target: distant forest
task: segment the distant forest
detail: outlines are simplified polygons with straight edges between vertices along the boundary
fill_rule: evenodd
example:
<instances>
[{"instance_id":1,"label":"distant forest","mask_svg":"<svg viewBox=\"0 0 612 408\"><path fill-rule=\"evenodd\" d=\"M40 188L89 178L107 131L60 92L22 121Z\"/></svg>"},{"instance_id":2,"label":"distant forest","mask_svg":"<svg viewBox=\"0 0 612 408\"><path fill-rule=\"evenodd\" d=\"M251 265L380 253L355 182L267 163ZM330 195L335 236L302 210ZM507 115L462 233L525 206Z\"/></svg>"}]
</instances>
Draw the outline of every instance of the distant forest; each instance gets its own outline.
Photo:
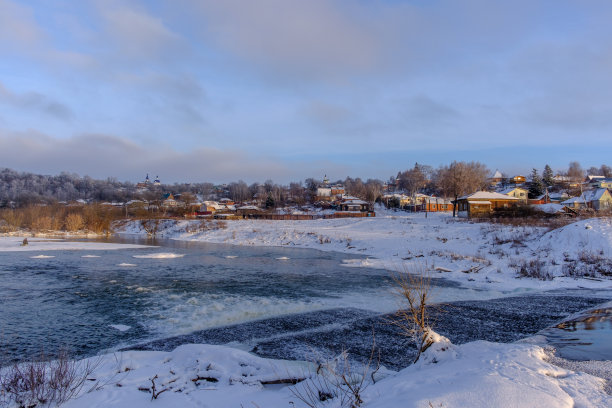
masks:
<instances>
[{"instance_id":1,"label":"distant forest","mask_svg":"<svg viewBox=\"0 0 612 408\"><path fill-rule=\"evenodd\" d=\"M212 191L213 184L208 183L164 185L159 186L153 191L138 191L136 184L128 182L121 182L111 178L104 180L96 180L88 176L81 177L75 174L63 173L53 176L19 172L7 168L0 170L0 207L15 206L19 207L34 203L49 203L82 199L98 201L117 201L121 202L136 198L149 199L158 199L160 195L166 192L189 192L193 194Z\"/></svg>"}]
</instances>

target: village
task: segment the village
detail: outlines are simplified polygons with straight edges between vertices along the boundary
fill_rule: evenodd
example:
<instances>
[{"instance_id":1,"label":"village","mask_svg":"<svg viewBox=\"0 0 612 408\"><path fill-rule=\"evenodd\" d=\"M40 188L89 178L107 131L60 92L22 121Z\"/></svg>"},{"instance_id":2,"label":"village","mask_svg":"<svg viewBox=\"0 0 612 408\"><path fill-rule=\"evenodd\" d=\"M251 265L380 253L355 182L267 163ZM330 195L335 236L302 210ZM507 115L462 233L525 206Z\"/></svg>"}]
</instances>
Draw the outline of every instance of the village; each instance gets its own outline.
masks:
<instances>
[{"instance_id":1,"label":"village","mask_svg":"<svg viewBox=\"0 0 612 408\"><path fill-rule=\"evenodd\" d=\"M360 192L352 192L340 182L332 183L326 176L309 191L302 189L296 193L289 189L277 193L283 196L283 206L277 206L274 192L263 189L250 196L243 195L240 200L228 184L214 186L213 192L205 197L200 194L167 192L154 200L133 199L125 203L103 201L102 205L124 208L126 212L142 215L149 213L190 218L209 218L229 220L248 219L291 220L302 220L328 218L375 217L375 203L390 209L409 212L452 212L462 218L483 218L502 215L509 216L519 216L529 214L538 214L552 216L574 216L581 214L606 212L612 209L612 177L589 174L582 178L557 175L545 181L537 176L528 178L522 175L507 177L497 170L486 178L482 184L482 189L466 192L455 199L429 193L432 189L430 180L424 178L421 189L413 189L412 193L403 187L401 173L396 179L381 183L372 190L367 188ZM162 186L158 177L152 184L147 177L144 182L137 184L140 193L149 193Z\"/></svg>"}]
</instances>

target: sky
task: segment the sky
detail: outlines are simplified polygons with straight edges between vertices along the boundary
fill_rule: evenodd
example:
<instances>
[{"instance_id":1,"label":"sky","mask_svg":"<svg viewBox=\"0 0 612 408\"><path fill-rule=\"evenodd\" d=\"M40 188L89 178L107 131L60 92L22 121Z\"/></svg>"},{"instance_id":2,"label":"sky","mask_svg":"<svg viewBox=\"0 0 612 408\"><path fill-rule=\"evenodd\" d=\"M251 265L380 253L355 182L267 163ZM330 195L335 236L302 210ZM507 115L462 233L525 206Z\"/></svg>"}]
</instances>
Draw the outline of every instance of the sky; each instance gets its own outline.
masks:
<instances>
[{"instance_id":1,"label":"sky","mask_svg":"<svg viewBox=\"0 0 612 408\"><path fill-rule=\"evenodd\" d=\"M166 182L296 181L311 177L341 179L347 176L385 180L417 162L437 167L456 160L477 161L511 175L550 165L554 170L565 171L570 161L579 161L584 168L612 163L612 2L605 0L307 0L80 0L0 1L0 167L45 174L64 172L138 182L148 173Z\"/></svg>"}]
</instances>

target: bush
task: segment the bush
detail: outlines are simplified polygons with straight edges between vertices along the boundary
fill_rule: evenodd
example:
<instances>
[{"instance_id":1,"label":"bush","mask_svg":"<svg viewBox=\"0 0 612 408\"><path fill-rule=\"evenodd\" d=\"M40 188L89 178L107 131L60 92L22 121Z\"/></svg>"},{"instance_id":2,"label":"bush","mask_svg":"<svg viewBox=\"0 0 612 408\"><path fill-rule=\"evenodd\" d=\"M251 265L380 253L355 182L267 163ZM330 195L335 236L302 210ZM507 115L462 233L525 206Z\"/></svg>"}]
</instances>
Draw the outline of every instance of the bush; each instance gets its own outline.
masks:
<instances>
[{"instance_id":1,"label":"bush","mask_svg":"<svg viewBox=\"0 0 612 408\"><path fill-rule=\"evenodd\" d=\"M432 331L431 324L429 320L428 308L430 300L431 279L423 269L410 272L406 271L396 274L393 279L397 286L396 290L396 294L406 308L398 310L390 323L398 327L405 336L412 339L416 343L417 353L415 363L419 359L421 354L432 344L430 337Z\"/></svg>"},{"instance_id":2,"label":"bush","mask_svg":"<svg viewBox=\"0 0 612 408\"><path fill-rule=\"evenodd\" d=\"M525 277L534 278L542 280L552 280L553 276L545 268L545 262L535 259L528 261L522 260L515 266L514 266L517 271L518 277Z\"/></svg>"},{"instance_id":3,"label":"bush","mask_svg":"<svg viewBox=\"0 0 612 408\"><path fill-rule=\"evenodd\" d=\"M74 213L67 215L65 222L65 227L67 231L71 231L72 232L81 230L84 226L84 222L83 218L80 214Z\"/></svg>"},{"instance_id":4,"label":"bush","mask_svg":"<svg viewBox=\"0 0 612 408\"><path fill-rule=\"evenodd\" d=\"M17 364L0 369L0 402L2 406L13 406L33 408L33 407L54 405L58 406L75 397L79 394L88 378L96 368L98 363L69 360L67 353L61 353L57 360L47 362L43 361Z\"/></svg>"}]
</instances>

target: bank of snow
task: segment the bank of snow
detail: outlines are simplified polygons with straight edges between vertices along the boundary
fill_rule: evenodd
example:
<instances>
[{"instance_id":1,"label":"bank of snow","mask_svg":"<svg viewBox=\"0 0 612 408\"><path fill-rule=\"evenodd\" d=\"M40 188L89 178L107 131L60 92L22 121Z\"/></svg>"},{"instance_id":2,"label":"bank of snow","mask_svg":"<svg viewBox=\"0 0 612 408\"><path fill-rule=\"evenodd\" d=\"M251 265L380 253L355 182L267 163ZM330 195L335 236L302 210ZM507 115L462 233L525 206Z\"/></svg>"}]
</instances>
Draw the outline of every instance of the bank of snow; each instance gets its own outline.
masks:
<instances>
[{"instance_id":1,"label":"bank of snow","mask_svg":"<svg viewBox=\"0 0 612 408\"><path fill-rule=\"evenodd\" d=\"M167 220L159 222L157 236L179 240L234 244L236 245L301 247L363 255L370 257L362 262L348 261L345 266L362 266L395 269L427 268L439 276L462 282L464 286L497 290L544 289L577 287L602 288L612 287L612 280L592 275L585 279L563 268L563 263L570 262L574 270L580 270L583 260L575 257L567 260L563 254L568 251L574 253L576 248L588 249L592 247L606 256L612 255L612 226L609 218L580 221L552 232L540 227L517 227L453 219L451 215L443 213L413 214L380 210L374 218L325 219L298 221L244 220L227 221ZM141 222L123 222L118 230L120 234L146 235ZM536 272L541 273L540 279L526 278L532 271L524 269L533 260L539 268Z\"/></svg>"},{"instance_id":2,"label":"bank of snow","mask_svg":"<svg viewBox=\"0 0 612 408\"><path fill-rule=\"evenodd\" d=\"M435 344L427 350L418 363L396 373L382 370L377 382L368 386L363 394L363 408L482 407L610 407L612 398L603 391L604 380L590 375L559 368L547 362L547 354L541 347L527 344L500 344L481 341L456 346L442 338L441 342ZM316 386L316 369L310 363L264 359L245 352L223 346L201 345L183 345L171 352L126 352L103 356L101 365L93 375L102 387L67 403L65 407L191 407L307 407L295 396L295 392ZM340 398L335 398L317 406L328 408L340 408ZM294 386L274 384L289 379L300 379L314 377ZM165 391L152 400L152 378L158 392Z\"/></svg>"},{"instance_id":3,"label":"bank of snow","mask_svg":"<svg viewBox=\"0 0 612 408\"><path fill-rule=\"evenodd\" d=\"M150 246L129 244L106 243L83 241L74 242L55 239L33 238L28 238L28 245L22 245L24 237L0 237L0 252L40 251L78 250L110 250L123 249L154 248Z\"/></svg>"}]
</instances>

